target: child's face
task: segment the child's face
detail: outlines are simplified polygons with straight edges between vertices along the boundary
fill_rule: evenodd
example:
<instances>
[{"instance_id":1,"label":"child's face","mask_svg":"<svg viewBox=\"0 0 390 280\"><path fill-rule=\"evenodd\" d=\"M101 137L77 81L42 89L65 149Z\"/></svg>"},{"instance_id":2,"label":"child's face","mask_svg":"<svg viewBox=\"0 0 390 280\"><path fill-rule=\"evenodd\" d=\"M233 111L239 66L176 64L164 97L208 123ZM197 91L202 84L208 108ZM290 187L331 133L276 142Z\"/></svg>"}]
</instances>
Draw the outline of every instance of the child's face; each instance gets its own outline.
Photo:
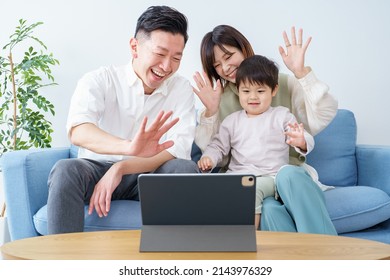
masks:
<instances>
[{"instance_id":1,"label":"child's face","mask_svg":"<svg viewBox=\"0 0 390 280\"><path fill-rule=\"evenodd\" d=\"M272 99L276 94L278 88L276 87L273 92L270 87L266 85L258 84L252 84L247 81L240 83L239 90L239 100L242 107L246 112L248 117L253 117L263 113L268 110L271 105Z\"/></svg>"}]
</instances>

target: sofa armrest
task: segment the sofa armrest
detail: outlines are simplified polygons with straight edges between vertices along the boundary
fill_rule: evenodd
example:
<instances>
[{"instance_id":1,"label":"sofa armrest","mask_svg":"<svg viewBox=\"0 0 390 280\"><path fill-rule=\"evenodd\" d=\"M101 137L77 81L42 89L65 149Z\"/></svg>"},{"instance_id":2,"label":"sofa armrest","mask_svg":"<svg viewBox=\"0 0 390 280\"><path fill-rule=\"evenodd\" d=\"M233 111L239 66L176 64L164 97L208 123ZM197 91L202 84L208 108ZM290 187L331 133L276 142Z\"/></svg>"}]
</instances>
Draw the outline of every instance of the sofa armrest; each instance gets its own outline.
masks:
<instances>
[{"instance_id":1,"label":"sofa armrest","mask_svg":"<svg viewBox=\"0 0 390 280\"><path fill-rule=\"evenodd\" d=\"M3 172L5 199L7 207L7 217L11 240L21 239L38 235L33 224L33 215L43 206L47 203L48 192L47 179L53 165L59 160L65 158L69 158L70 154L69 148L49 148L45 149L37 149L8 152L2 155L1 164Z\"/></svg>"},{"instance_id":2,"label":"sofa armrest","mask_svg":"<svg viewBox=\"0 0 390 280\"><path fill-rule=\"evenodd\" d=\"M390 178L389 174L390 166L390 146L368 145L357 145L356 150L356 155L358 167L358 185L370 186L378 188L384 191L390 196Z\"/></svg>"}]
</instances>

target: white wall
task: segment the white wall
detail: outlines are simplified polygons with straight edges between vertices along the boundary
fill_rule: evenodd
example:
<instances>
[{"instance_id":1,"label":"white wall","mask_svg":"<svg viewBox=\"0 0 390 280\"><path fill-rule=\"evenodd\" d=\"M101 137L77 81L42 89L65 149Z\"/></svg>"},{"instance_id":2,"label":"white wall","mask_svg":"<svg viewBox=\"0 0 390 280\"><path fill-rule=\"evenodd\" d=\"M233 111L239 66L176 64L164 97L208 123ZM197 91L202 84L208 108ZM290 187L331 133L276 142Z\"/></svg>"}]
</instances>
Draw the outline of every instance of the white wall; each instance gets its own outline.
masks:
<instances>
[{"instance_id":1,"label":"white wall","mask_svg":"<svg viewBox=\"0 0 390 280\"><path fill-rule=\"evenodd\" d=\"M4 46L8 36L17 24L19 18L27 19L29 23L43 20L44 24L36 32L62 64L54 69L54 75L59 85L47 90L47 95L56 107L56 116L51 118L55 129L53 146L61 146L68 145L65 130L65 125L69 102L78 78L85 72L103 65L127 63L130 58L128 42L134 31L137 18L148 6L164 4L174 7L188 16L190 40L189 38L180 72L192 80L193 72L201 69L199 54L199 45L204 34L219 24L231 24L244 33L252 43L257 53L271 57L279 63L283 72L287 71L278 53L278 45L283 44L282 31L287 30L293 25L304 28L304 34L314 37L306 55L306 64L312 66L317 76L329 85L332 93L339 99L339 108L348 108L355 112L358 124L358 142L364 144L376 144L389 145L390 96L388 71L390 60L390 2L386 0L296 0L292 1L272 0L212 0L183 1L179 0L162 1L100 0L62 0L58 1L46 0L14 0L10 1L0 0L0 47Z\"/></svg>"}]
</instances>

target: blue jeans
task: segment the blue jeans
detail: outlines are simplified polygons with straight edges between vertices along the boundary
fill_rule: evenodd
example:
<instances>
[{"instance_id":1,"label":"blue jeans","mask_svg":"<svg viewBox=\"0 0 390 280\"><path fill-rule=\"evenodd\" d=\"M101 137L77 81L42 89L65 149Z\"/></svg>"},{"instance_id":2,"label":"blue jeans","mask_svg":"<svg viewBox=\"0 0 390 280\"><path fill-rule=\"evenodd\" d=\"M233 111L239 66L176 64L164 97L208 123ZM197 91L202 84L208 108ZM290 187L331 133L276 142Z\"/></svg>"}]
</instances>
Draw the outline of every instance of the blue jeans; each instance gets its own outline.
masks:
<instances>
[{"instance_id":1,"label":"blue jeans","mask_svg":"<svg viewBox=\"0 0 390 280\"><path fill-rule=\"evenodd\" d=\"M276 200L272 197L264 199L261 220L261 229L271 231L299 232L308 233L316 233L320 234L337 235L335 228L329 216L326 206L323 192L312 179L308 173L302 168L298 166L286 166L280 170L276 177L277 190L282 202Z\"/></svg>"},{"instance_id":2,"label":"blue jeans","mask_svg":"<svg viewBox=\"0 0 390 280\"><path fill-rule=\"evenodd\" d=\"M84 228L84 205L88 204L97 183L114 163L110 162L105 162L86 159L65 159L57 162L51 171L48 181L49 191L47 207L48 227L48 234L75 232L82 232ZM128 199L133 200L138 200L138 189L137 180L139 174L131 174L122 177L122 180L112 195L112 200ZM172 159L161 166L153 173L199 173L196 163L190 160L176 159Z\"/></svg>"}]
</instances>

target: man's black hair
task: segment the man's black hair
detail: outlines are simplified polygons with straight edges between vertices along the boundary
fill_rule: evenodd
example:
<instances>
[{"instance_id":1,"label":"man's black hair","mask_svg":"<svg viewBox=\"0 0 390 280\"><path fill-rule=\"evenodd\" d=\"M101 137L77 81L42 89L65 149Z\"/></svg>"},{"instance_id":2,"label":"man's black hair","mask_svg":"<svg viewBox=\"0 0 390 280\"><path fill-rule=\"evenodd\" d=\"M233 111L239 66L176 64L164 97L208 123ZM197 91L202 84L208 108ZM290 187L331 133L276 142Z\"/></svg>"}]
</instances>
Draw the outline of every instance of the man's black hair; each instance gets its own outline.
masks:
<instances>
[{"instance_id":1,"label":"man's black hair","mask_svg":"<svg viewBox=\"0 0 390 280\"><path fill-rule=\"evenodd\" d=\"M186 43L188 39L187 29L188 23L186 16L173 8L166 6L150 6L138 19L135 32L135 38L139 32L143 33L147 36L149 36L151 32L156 30L160 30L174 34L181 34L184 38L184 42Z\"/></svg>"}]
</instances>

